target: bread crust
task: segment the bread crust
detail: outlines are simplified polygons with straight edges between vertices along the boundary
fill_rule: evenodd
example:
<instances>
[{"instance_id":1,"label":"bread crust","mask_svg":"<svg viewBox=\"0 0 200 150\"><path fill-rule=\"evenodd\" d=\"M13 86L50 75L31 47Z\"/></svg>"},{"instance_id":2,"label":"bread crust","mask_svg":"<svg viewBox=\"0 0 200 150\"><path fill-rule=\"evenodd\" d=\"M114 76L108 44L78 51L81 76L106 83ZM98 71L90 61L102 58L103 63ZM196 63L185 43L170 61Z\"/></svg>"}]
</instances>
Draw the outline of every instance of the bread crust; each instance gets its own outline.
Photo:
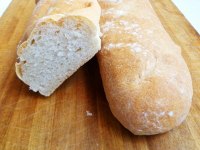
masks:
<instances>
[{"instance_id":1,"label":"bread crust","mask_svg":"<svg viewBox=\"0 0 200 150\"><path fill-rule=\"evenodd\" d=\"M139 135L152 135L166 132L180 125L185 119L189 111L191 104L193 92L191 77L187 66L181 54L181 49L172 40L163 27L150 4L149 0L109 0L107 1L101 0L100 5L102 8L101 29L103 33L102 42L102 49L98 54L98 60L104 88L111 110L114 115L121 123L125 127L134 134Z\"/></svg>"}]
</instances>

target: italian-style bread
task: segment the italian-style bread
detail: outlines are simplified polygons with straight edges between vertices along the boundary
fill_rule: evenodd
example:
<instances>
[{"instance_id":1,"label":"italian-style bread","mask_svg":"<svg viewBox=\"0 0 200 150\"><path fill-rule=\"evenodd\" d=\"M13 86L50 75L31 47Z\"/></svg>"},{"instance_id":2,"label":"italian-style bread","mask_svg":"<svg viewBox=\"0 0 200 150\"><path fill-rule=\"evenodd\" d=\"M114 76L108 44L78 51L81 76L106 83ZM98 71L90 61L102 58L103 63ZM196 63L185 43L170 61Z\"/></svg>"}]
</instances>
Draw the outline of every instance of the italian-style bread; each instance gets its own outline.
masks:
<instances>
[{"instance_id":1,"label":"italian-style bread","mask_svg":"<svg viewBox=\"0 0 200 150\"><path fill-rule=\"evenodd\" d=\"M99 0L102 10L101 29L103 33L102 42L102 49L98 54L98 60L104 88L111 110L114 115L121 123L125 127L134 134L139 135L152 135L166 132L181 124L185 119L190 109L193 92L191 77L186 64L182 56L180 47L175 44L165 30L159 20L152 8L149 0Z\"/></svg>"},{"instance_id":2,"label":"italian-style bread","mask_svg":"<svg viewBox=\"0 0 200 150\"><path fill-rule=\"evenodd\" d=\"M19 78L28 85L30 86L30 89L36 92L39 91L43 95L48 96L54 92L57 87L61 84L70 76L81 66L93 57L97 53L101 46L100 35L99 21L100 17L100 6L96 0L40 0L37 5L35 9L26 31L23 39L18 48L17 53L19 57L19 61L16 65L16 72Z\"/></svg>"}]
</instances>

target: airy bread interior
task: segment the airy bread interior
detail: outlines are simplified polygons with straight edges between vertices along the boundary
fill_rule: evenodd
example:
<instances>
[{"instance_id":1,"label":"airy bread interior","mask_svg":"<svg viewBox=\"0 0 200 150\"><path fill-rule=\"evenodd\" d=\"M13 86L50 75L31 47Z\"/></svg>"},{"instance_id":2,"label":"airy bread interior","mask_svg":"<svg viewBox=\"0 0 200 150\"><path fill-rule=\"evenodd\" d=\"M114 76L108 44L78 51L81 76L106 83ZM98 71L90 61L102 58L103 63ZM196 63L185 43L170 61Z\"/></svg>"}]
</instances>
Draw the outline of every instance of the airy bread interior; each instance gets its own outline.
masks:
<instances>
[{"instance_id":1,"label":"airy bread interior","mask_svg":"<svg viewBox=\"0 0 200 150\"><path fill-rule=\"evenodd\" d=\"M21 45L21 47L18 53L20 62L16 66L18 75L24 82L30 86L30 89L36 92L39 91L43 95L48 96L66 79L70 76L81 66L88 61L97 53L100 48L100 39L98 34L94 27L87 21L82 18L78 17L66 17L57 22L41 22L32 33L29 39Z\"/></svg>"}]
</instances>

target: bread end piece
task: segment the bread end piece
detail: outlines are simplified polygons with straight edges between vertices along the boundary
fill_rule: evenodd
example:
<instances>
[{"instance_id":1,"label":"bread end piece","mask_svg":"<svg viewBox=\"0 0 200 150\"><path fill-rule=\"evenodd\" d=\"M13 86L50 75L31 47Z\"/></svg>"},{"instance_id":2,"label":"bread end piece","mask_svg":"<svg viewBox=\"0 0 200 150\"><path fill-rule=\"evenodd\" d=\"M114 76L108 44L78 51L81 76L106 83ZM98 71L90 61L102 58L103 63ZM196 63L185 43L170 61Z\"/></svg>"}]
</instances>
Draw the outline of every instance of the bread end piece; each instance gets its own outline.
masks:
<instances>
[{"instance_id":1,"label":"bread end piece","mask_svg":"<svg viewBox=\"0 0 200 150\"><path fill-rule=\"evenodd\" d=\"M60 85L69 77L79 68L93 57L101 48L101 44L97 27L87 18L83 16L67 16L58 14L39 19L29 38L20 45L17 52L19 59L19 63L16 63L16 73L19 78L25 83L31 87L29 88L35 92L38 92L45 96L51 95L55 90Z\"/></svg>"}]
</instances>

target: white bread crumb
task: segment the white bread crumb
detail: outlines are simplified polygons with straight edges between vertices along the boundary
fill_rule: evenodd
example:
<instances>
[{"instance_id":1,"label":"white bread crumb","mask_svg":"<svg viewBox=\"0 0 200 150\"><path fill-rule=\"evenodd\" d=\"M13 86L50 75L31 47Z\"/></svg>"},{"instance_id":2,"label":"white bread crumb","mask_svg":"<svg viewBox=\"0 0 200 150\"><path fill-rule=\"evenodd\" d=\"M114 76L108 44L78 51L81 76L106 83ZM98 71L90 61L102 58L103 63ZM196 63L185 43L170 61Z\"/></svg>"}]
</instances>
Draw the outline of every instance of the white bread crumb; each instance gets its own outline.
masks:
<instances>
[{"instance_id":1,"label":"white bread crumb","mask_svg":"<svg viewBox=\"0 0 200 150\"><path fill-rule=\"evenodd\" d=\"M86 115L90 117L94 115L89 111L87 109L86 114Z\"/></svg>"}]
</instances>

